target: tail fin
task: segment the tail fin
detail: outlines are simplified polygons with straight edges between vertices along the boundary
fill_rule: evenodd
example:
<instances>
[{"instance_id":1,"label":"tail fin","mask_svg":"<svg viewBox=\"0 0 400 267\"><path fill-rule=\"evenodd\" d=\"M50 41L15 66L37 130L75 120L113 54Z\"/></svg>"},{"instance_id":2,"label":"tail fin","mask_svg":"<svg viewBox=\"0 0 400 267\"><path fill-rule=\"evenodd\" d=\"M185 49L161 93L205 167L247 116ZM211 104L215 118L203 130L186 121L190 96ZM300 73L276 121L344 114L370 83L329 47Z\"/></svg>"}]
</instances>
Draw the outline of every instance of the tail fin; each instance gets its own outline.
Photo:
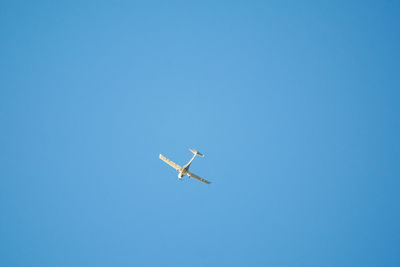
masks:
<instances>
[{"instance_id":1,"label":"tail fin","mask_svg":"<svg viewBox=\"0 0 400 267\"><path fill-rule=\"evenodd\" d=\"M194 154L199 156L204 157L204 155L198 151L191 148L188 149Z\"/></svg>"}]
</instances>

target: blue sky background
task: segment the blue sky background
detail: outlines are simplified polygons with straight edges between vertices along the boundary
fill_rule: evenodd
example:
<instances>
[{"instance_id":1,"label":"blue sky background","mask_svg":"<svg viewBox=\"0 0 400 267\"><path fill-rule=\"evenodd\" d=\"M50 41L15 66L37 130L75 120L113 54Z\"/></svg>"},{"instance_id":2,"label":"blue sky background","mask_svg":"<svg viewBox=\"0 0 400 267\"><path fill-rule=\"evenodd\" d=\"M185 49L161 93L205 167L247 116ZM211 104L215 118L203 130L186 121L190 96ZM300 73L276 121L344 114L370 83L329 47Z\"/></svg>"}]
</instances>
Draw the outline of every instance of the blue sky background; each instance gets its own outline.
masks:
<instances>
[{"instance_id":1,"label":"blue sky background","mask_svg":"<svg viewBox=\"0 0 400 267\"><path fill-rule=\"evenodd\" d=\"M400 66L399 5L397 1L122 1L5 1L0 10L0 266L400 266L399 193L400 110L399 105ZM181 165L190 159L189 147L193 147L207 155L194 161L192 171L214 182L209 186L193 180L178 181L176 172L158 159L159 152Z\"/></svg>"}]
</instances>

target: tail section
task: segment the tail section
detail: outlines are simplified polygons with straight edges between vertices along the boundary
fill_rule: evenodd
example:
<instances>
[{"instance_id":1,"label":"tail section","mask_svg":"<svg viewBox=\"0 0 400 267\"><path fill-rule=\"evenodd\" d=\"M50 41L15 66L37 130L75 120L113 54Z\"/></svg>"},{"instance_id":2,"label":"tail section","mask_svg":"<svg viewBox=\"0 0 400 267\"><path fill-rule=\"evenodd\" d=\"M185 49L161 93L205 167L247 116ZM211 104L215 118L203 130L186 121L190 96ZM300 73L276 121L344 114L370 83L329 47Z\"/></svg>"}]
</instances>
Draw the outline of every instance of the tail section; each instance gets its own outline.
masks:
<instances>
[{"instance_id":1,"label":"tail section","mask_svg":"<svg viewBox=\"0 0 400 267\"><path fill-rule=\"evenodd\" d=\"M194 154L199 156L204 157L204 155L198 151L191 148L188 149Z\"/></svg>"}]
</instances>

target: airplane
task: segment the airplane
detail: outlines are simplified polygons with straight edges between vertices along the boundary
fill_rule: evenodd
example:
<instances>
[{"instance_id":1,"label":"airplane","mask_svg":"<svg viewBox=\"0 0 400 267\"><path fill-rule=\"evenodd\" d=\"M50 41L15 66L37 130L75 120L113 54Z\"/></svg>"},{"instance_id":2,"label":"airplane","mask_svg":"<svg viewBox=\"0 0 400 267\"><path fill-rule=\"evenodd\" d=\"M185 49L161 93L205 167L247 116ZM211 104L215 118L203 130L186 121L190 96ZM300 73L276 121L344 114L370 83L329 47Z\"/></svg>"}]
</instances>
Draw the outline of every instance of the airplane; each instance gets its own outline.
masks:
<instances>
[{"instance_id":1,"label":"airplane","mask_svg":"<svg viewBox=\"0 0 400 267\"><path fill-rule=\"evenodd\" d=\"M204 155L198 151L191 148L188 149L194 154L194 155L190 161L184 166L182 167L168 159L161 154L160 153L159 158L169 165L175 169L179 172L178 177L180 179L186 175L191 178L197 179L198 180L204 183L208 184L212 183L211 182L204 179L191 172L189 172L189 168L192 162L197 155L203 157L204 157Z\"/></svg>"}]
</instances>

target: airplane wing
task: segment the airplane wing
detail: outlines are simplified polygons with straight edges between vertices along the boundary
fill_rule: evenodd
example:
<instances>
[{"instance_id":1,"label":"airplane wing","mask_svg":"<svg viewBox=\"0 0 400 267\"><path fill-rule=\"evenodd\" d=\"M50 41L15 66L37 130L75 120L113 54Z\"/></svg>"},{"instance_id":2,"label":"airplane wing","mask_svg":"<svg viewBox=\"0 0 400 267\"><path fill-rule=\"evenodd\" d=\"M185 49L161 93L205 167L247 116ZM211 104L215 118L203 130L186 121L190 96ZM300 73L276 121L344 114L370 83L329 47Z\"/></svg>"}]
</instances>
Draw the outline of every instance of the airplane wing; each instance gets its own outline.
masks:
<instances>
[{"instance_id":1,"label":"airplane wing","mask_svg":"<svg viewBox=\"0 0 400 267\"><path fill-rule=\"evenodd\" d=\"M192 178L194 178L204 183L208 184L212 183L200 177L193 173L189 172L187 172L187 175Z\"/></svg>"},{"instance_id":2,"label":"airplane wing","mask_svg":"<svg viewBox=\"0 0 400 267\"><path fill-rule=\"evenodd\" d=\"M180 170L182 167L168 159L162 155L160 153L159 158L172 167L177 170Z\"/></svg>"}]
</instances>

